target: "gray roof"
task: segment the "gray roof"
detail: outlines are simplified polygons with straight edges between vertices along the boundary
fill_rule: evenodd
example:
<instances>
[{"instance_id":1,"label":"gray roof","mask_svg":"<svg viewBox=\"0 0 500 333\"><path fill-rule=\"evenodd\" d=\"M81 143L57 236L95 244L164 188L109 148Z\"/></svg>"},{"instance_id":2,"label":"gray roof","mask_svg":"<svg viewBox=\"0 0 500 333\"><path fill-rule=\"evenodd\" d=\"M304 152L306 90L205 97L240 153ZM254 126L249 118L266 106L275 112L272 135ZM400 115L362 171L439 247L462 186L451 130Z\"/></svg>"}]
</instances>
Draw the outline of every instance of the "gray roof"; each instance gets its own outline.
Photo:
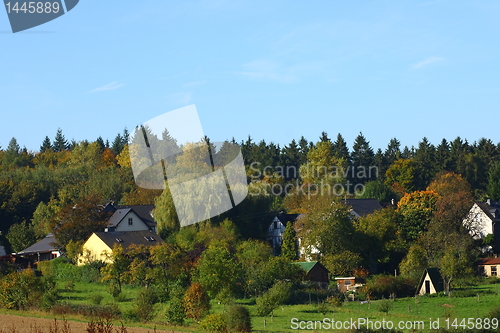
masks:
<instances>
[{"instance_id":1,"label":"gray roof","mask_svg":"<svg viewBox=\"0 0 500 333\"><path fill-rule=\"evenodd\" d=\"M116 227L123 219L132 209L128 208L129 209L117 209L109 219L108 221L108 225L114 227Z\"/></svg>"},{"instance_id":2,"label":"gray roof","mask_svg":"<svg viewBox=\"0 0 500 333\"><path fill-rule=\"evenodd\" d=\"M114 232L94 232L108 247L112 248L116 245L121 245L125 249L132 244L139 245L153 246L162 244L164 243L160 236L155 233L151 231L127 231L119 232L114 231Z\"/></svg>"},{"instance_id":3,"label":"gray roof","mask_svg":"<svg viewBox=\"0 0 500 333\"><path fill-rule=\"evenodd\" d=\"M154 227L157 225L156 224L152 215L152 211L154 210L155 206L153 205L118 205L116 206L117 210L126 209L132 209L141 219L144 223L150 227Z\"/></svg>"},{"instance_id":4,"label":"gray roof","mask_svg":"<svg viewBox=\"0 0 500 333\"><path fill-rule=\"evenodd\" d=\"M357 213L359 216L363 217L383 208L379 201L376 199L345 199L344 202L347 205L351 207L353 211Z\"/></svg>"},{"instance_id":5,"label":"gray roof","mask_svg":"<svg viewBox=\"0 0 500 333\"><path fill-rule=\"evenodd\" d=\"M500 219L500 203L496 202L488 201L490 202L476 202L478 206L482 209L491 220L496 220Z\"/></svg>"},{"instance_id":6,"label":"gray roof","mask_svg":"<svg viewBox=\"0 0 500 333\"><path fill-rule=\"evenodd\" d=\"M40 253L56 251L58 251L58 249L52 244L56 242L54 235L51 233L44 238L38 242L23 250L17 253L18 254L23 254Z\"/></svg>"}]
</instances>

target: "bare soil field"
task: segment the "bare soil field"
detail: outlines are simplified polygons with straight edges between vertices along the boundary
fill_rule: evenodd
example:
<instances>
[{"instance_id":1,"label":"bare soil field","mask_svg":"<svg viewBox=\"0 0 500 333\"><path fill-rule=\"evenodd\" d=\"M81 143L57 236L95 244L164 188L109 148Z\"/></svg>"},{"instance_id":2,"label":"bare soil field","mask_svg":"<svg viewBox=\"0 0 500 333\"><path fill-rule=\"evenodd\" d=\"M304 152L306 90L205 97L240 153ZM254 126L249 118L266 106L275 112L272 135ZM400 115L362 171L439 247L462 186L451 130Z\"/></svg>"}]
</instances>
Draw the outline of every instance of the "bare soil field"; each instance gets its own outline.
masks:
<instances>
[{"instance_id":1,"label":"bare soil field","mask_svg":"<svg viewBox=\"0 0 500 333\"><path fill-rule=\"evenodd\" d=\"M56 319L58 320L44 318L28 317L6 314L0 314L0 333L78 333L82 332L95 333L181 333L168 330L163 330L129 327L114 326L113 328L107 327L89 327L89 323L75 321Z\"/></svg>"}]
</instances>

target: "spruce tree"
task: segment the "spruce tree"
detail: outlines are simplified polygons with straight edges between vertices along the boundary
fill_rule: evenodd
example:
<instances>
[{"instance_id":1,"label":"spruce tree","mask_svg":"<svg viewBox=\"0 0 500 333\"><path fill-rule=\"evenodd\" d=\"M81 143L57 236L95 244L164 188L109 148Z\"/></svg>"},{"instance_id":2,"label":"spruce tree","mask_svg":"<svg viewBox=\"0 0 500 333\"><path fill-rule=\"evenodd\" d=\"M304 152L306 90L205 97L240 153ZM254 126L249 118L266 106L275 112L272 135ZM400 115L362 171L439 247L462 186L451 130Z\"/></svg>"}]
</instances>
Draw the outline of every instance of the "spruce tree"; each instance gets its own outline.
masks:
<instances>
[{"instance_id":1,"label":"spruce tree","mask_svg":"<svg viewBox=\"0 0 500 333\"><path fill-rule=\"evenodd\" d=\"M291 260L296 260L297 256L298 250L295 231L291 222L286 225L282 239L281 256L288 260L293 261Z\"/></svg>"},{"instance_id":2,"label":"spruce tree","mask_svg":"<svg viewBox=\"0 0 500 333\"><path fill-rule=\"evenodd\" d=\"M394 138L392 139L391 139L384 153L384 156L386 160L389 165L393 163L401 157L400 145L400 141L395 138Z\"/></svg>"},{"instance_id":3,"label":"spruce tree","mask_svg":"<svg viewBox=\"0 0 500 333\"><path fill-rule=\"evenodd\" d=\"M353 150L351 154L352 167L354 168L354 177L351 175L351 180L356 183L364 183L375 178L375 175L370 173L370 167L373 166L374 158L374 154L373 150L366 139L361 132L356 138L353 146Z\"/></svg>"},{"instance_id":4,"label":"spruce tree","mask_svg":"<svg viewBox=\"0 0 500 333\"><path fill-rule=\"evenodd\" d=\"M333 144L334 156L339 159L343 159L349 163L350 161L349 150L347 146L347 144L343 137L339 132L336 140Z\"/></svg>"},{"instance_id":5,"label":"spruce tree","mask_svg":"<svg viewBox=\"0 0 500 333\"><path fill-rule=\"evenodd\" d=\"M53 146L53 150L56 152L59 152L64 151L69 149L69 145L67 141L62 133L62 130L59 128L57 131L56 136L54 140Z\"/></svg>"},{"instance_id":6,"label":"spruce tree","mask_svg":"<svg viewBox=\"0 0 500 333\"><path fill-rule=\"evenodd\" d=\"M99 136L96 141L97 145L98 144L100 152L102 153L104 150L106 146L102 137L100 136Z\"/></svg>"},{"instance_id":7,"label":"spruce tree","mask_svg":"<svg viewBox=\"0 0 500 333\"><path fill-rule=\"evenodd\" d=\"M46 136L40 147L40 152L42 153L49 149L52 149L52 145L49 137L47 136Z\"/></svg>"}]
</instances>

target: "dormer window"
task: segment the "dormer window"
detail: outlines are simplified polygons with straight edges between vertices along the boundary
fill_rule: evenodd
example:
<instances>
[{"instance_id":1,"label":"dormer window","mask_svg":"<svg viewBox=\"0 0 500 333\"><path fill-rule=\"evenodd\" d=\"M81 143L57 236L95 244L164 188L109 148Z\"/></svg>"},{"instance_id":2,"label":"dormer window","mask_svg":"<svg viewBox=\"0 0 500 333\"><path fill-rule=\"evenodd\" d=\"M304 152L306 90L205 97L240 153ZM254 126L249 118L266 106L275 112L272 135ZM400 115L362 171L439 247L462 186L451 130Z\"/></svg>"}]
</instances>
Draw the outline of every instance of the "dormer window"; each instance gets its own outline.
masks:
<instances>
[{"instance_id":1,"label":"dormer window","mask_svg":"<svg viewBox=\"0 0 500 333\"><path fill-rule=\"evenodd\" d=\"M133 218L129 217L131 218L128 218L128 224L129 226L133 225Z\"/></svg>"}]
</instances>

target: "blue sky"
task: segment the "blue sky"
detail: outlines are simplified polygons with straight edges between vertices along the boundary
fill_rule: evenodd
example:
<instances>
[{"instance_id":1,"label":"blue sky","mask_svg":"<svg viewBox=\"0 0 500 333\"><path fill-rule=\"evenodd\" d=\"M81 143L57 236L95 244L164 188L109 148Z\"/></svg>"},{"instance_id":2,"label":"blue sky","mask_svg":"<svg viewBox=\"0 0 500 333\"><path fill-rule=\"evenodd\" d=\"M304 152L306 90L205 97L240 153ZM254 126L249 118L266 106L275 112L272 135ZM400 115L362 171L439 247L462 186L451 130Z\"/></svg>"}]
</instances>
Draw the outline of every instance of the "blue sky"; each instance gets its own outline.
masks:
<instances>
[{"instance_id":1,"label":"blue sky","mask_svg":"<svg viewBox=\"0 0 500 333\"><path fill-rule=\"evenodd\" d=\"M340 132L351 147L358 133L362 131L374 148L385 148L391 138L396 137L405 145L416 145L424 136L437 145L442 138L453 140L458 135L472 142L484 137L500 142L498 109L500 104L500 1L237 1L183 1L145 0L96 1L82 0L73 10L57 19L24 32L12 34L5 10L0 10L0 89L1 111L0 144L4 149L12 137L31 150L37 150L46 135L53 139L58 128L62 129L67 139L94 140L99 136L111 140L126 127L130 129L165 112L195 103L206 134L215 142L235 137L238 142L250 135L257 141L263 139L283 145L303 135L309 140L316 141L323 130L333 138Z\"/></svg>"}]
</instances>

